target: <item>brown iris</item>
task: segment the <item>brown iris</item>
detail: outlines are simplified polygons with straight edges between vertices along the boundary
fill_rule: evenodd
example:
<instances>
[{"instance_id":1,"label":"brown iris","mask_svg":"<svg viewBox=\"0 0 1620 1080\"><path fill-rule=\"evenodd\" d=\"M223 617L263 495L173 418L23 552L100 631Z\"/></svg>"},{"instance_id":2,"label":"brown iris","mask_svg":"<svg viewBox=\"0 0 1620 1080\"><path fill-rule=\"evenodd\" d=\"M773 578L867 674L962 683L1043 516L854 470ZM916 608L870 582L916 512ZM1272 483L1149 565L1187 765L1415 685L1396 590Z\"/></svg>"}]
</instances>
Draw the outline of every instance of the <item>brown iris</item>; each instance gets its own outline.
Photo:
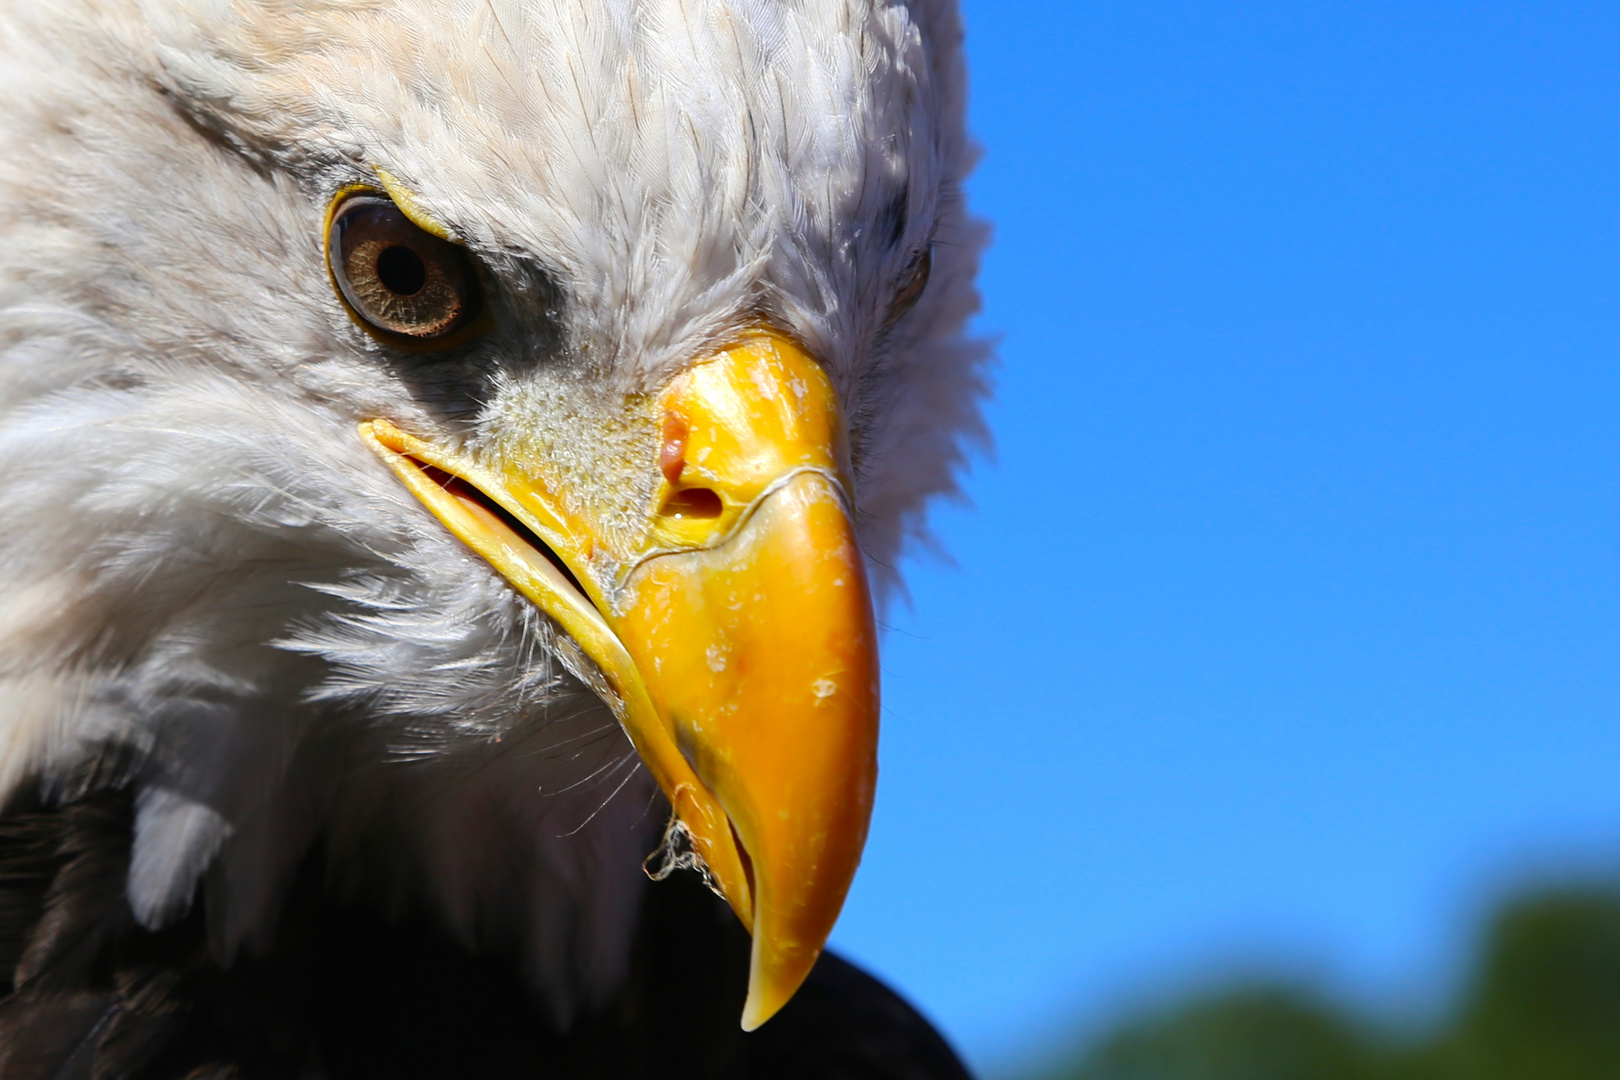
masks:
<instances>
[{"instance_id":1,"label":"brown iris","mask_svg":"<svg viewBox=\"0 0 1620 1080\"><path fill-rule=\"evenodd\" d=\"M370 327L384 333L422 341L444 338L465 326L476 316L480 300L477 275L466 250L422 229L410 221L392 201L379 194L365 193L348 196L333 210L327 242L329 264L336 285L353 312Z\"/></svg>"}]
</instances>

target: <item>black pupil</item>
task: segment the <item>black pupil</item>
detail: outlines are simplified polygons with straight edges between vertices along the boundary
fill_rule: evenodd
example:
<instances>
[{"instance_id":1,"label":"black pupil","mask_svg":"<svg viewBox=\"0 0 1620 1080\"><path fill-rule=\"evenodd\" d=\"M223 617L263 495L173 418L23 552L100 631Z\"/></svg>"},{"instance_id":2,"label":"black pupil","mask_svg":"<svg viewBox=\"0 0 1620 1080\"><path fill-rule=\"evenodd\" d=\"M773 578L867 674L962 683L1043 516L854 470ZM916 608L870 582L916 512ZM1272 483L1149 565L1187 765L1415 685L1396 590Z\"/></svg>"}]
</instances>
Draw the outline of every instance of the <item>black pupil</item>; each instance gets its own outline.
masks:
<instances>
[{"instance_id":1,"label":"black pupil","mask_svg":"<svg viewBox=\"0 0 1620 1080\"><path fill-rule=\"evenodd\" d=\"M386 248L379 255L376 263L378 278L385 287L397 295L408 296L419 292L426 283L426 268L420 256L409 248L397 244Z\"/></svg>"}]
</instances>

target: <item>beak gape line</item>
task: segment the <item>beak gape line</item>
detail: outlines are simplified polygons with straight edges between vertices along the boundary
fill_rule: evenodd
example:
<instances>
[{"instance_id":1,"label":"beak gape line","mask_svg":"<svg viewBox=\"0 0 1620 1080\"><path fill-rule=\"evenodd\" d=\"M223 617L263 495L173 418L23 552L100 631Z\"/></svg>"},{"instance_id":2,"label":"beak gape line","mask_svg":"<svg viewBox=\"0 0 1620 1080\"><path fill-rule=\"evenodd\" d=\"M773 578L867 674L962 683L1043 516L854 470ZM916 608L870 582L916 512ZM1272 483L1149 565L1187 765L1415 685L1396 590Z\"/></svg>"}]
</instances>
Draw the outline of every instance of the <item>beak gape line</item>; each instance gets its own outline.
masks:
<instances>
[{"instance_id":1,"label":"beak gape line","mask_svg":"<svg viewBox=\"0 0 1620 1080\"><path fill-rule=\"evenodd\" d=\"M495 469L377 419L360 426L363 438L444 525L557 622L602 673L610 707L670 803L696 857L753 936L749 989L741 1024L751 1031L785 1005L814 965L845 899L866 837L875 786L879 701L876 637L869 588L854 531L837 396L821 367L785 337L763 332L690 366L658 393L660 444L650 457L658 475L643 537L617 560L594 558L610 540L602 523L579 511L540 457Z\"/></svg>"}]
</instances>

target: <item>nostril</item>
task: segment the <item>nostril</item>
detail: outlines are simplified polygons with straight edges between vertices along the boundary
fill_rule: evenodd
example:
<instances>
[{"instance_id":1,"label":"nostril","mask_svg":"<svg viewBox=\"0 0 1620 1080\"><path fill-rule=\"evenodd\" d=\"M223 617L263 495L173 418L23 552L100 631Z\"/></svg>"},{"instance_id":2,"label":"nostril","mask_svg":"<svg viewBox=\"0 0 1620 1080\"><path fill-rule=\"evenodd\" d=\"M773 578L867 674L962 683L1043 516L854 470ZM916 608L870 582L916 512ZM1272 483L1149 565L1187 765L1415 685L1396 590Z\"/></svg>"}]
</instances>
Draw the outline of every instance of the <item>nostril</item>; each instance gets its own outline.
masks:
<instances>
[{"instance_id":1,"label":"nostril","mask_svg":"<svg viewBox=\"0 0 1620 1080\"><path fill-rule=\"evenodd\" d=\"M691 519L716 519L722 514L724 507L720 496L709 488L688 488L674 493L665 501L661 512L664 516Z\"/></svg>"}]
</instances>

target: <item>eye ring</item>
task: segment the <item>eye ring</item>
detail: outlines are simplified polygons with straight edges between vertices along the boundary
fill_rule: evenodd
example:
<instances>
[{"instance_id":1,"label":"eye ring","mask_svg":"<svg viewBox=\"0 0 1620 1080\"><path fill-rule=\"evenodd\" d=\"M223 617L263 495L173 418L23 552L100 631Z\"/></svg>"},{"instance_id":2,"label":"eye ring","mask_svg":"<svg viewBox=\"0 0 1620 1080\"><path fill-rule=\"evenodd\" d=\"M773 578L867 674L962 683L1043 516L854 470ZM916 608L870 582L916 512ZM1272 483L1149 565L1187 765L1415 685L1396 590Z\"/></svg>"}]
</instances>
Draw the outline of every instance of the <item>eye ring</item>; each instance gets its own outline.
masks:
<instances>
[{"instance_id":1,"label":"eye ring","mask_svg":"<svg viewBox=\"0 0 1620 1080\"><path fill-rule=\"evenodd\" d=\"M917 253L908 265L902 282L891 300L885 322L891 326L915 307L926 290L931 275L932 259L932 245L930 244Z\"/></svg>"},{"instance_id":2,"label":"eye ring","mask_svg":"<svg viewBox=\"0 0 1620 1080\"><path fill-rule=\"evenodd\" d=\"M442 348L463 339L468 331L476 332L484 304L478 268L465 248L416 226L384 193L363 187L341 191L333 201L328 217L325 241L328 267L334 288L352 317L365 329L381 340L408 346Z\"/></svg>"}]
</instances>

